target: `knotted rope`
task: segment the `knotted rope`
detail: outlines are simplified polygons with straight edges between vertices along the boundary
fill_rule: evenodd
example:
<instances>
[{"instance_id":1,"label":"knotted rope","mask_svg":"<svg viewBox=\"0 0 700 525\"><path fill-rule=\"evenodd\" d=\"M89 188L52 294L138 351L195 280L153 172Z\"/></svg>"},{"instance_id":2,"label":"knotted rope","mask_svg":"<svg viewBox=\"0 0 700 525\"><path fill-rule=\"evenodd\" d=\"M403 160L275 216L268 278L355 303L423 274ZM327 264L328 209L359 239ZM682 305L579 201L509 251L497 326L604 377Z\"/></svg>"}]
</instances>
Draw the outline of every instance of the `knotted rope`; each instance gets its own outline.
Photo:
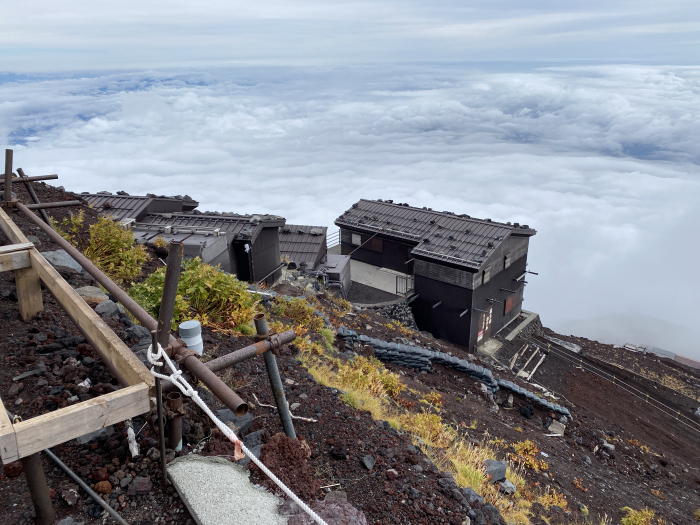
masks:
<instances>
[{"instance_id":1,"label":"knotted rope","mask_svg":"<svg viewBox=\"0 0 700 525\"><path fill-rule=\"evenodd\" d=\"M297 496L280 480L253 454L247 448L231 429L220 420L216 416L200 397L198 393L182 376L182 371L178 370L159 343L157 352L153 353L153 345L149 346L147 353L148 362L152 365L150 370L153 376L171 382L186 396L190 397L209 417L221 431L235 446L234 460L243 459L244 454L268 476L281 490L316 522L320 525L329 525L320 517ZM171 372L168 376L155 371L156 366L161 367L165 364Z\"/></svg>"}]
</instances>

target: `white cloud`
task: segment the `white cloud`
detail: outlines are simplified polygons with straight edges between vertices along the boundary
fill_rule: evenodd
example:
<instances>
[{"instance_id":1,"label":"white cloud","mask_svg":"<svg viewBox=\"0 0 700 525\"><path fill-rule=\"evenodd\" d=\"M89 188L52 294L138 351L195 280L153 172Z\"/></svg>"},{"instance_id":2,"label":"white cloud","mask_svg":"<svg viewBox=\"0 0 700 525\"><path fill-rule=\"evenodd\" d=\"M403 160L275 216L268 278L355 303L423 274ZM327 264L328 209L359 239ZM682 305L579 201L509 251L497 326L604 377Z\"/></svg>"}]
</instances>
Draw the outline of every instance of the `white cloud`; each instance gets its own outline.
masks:
<instances>
[{"instance_id":1,"label":"white cloud","mask_svg":"<svg viewBox=\"0 0 700 525\"><path fill-rule=\"evenodd\" d=\"M539 233L531 242L531 267L540 273L527 288L526 307L540 312L548 325L611 314L645 314L675 324L694 326L697 299L692 284L700 249L694 240L700 199L699 111L700 67L577 67L498 73L446 66L343 68L247 68L200 71L153 72L9 82L0 85L0 137L14 146L16 162L29 174L59 173L61 184L76 190L126 190L133 193L189 194L203 202L201 208L224 211L282 213L289 221L327 225L359 198L382 198L534 226Z\"/></svg>"}]
</instances>

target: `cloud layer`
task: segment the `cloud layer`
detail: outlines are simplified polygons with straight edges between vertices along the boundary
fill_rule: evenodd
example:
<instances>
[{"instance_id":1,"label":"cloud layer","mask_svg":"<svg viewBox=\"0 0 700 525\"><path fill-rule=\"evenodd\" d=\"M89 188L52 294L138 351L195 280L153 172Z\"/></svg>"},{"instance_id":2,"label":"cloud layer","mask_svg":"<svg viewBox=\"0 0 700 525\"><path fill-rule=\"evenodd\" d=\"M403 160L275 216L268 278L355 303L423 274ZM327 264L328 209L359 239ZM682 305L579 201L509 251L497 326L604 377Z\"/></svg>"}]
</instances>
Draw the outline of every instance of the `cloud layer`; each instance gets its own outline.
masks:
<instances>
[{"instance_id":1,"label":"cloud layer","mask_svg":"<svg viewBox=\"0 0 700 525\"><path fill-rule=\"evenodd\" d=\"M387 0L380 2L364 0L343 1L326 0L280 1L205 0L196 2L122 0L117 2L27 0L0 3L0 19L13 21L0 33L0 64L8 71L35 71L134 68L263 63L309 65L409 61L537 61L567 60L696 64L700 34L696 0L633 0L569 2L546 0L497 0L490 2Z\"/></svg>"},{"instance_id":2,"label":"cloud layer","mask_svg":"<svg viewBox=\"0 0 700 525\"><path fill-rule=\"evenodd\" d=\"M388 198L416 205L529 224L540 232L531 242L530 267L541 275L530 279L525 308L540 312L548 325L613 314L642 314L692 328L696 311L695 263L700 255L696 232L700 217L700 119L700 67L602 66L493 71L456 66L425 65L333 68L242 68L201 71L139 72L97 76L10 79L0 86L0 138L15 149L15 162L29 174L58 173L64 186L79 191L117 190L191 195L202 202L202 210L282 213L289 221L326 225L359 198Z\"/></svg>"}]
</instances>

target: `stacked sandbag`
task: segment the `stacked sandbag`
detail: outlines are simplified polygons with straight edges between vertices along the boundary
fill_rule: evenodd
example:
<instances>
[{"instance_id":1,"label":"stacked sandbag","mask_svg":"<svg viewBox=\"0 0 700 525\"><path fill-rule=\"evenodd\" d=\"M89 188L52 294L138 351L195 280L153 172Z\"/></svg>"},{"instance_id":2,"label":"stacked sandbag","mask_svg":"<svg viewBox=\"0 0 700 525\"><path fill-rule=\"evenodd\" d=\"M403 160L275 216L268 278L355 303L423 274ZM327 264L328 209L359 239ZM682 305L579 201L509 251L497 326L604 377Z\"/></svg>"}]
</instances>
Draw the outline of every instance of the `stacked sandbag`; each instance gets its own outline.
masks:
<instances>
[{"instance_id":1,"label":"stacked sandbag","mask_svg":"<svg viewBox=\"0 0 700 525\"><path fill-rule=\"evenodd\" d=\"M497 381L499 386L514 393L521 395L527 398L527 400L534 404L541 406L550 410L561 414L569 418L572 418L571 414L567 408L558 405L541 398L532 392L525 389L509 381L498 379Z\"/></svg>"}]
</instances>

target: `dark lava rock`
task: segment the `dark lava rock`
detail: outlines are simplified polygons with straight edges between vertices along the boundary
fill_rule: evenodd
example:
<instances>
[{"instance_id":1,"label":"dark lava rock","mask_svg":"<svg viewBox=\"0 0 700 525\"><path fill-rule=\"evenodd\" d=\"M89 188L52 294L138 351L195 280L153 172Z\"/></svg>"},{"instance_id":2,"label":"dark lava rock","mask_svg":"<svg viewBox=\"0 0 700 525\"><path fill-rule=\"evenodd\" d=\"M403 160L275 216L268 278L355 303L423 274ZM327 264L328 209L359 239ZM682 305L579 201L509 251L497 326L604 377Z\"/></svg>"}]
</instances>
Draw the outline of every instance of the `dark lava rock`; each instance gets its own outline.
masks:
<instances>
[{"instance_id":1,"label":"dark lava rock","mask_svg":"<svg viewBox=\"0 0 700 525\"><path fill-rule=\"evenodd\" d=\"M23 472L22 462L16 461L3 465L3 472L7 477L12 478L19 476Z\"/></svg>"},{"instance_id":2,"label":"dark lava rock","mask_svg":"<svg viewBox=\"0 0 700 525\"><path fill-rule=\"evenodd\" d=\"M138 476L130 483L128 491L128 496L139 495L144 495L149 493L152 489L152 483L150 479L146 477Z\"/></svg>"},{"instance_id":3,"label":"dark lava rock","mask_svg":"<svg viewBox=\"0 0 700 525\"><path fill-rule=\"evenodd\" d=\"M463 488L463 493L468 503L471 504L477 503L484 504L484 498L471 488Z\"/></svg>"},{"instance_id":4,"label":"dark lava rock","mask_svg":"<svg viewBox=\"0 0 700 525\"><path fill-rule=\"evenodd\" d=\"M364 467L371 471L377 461L370 455L365 455L362 459L361 461Z\"/></svg>"},{"instance_id":5,"label":"dark lava rock","mask_svg":"<svg viewBox=\"0 0 700 525\"><path fill-rule=\"evenodd\" d=\"M531 405L521 405L519 409L520 413L529 420L534 414L534 407Z\"/></svg>"}]
</instances>

